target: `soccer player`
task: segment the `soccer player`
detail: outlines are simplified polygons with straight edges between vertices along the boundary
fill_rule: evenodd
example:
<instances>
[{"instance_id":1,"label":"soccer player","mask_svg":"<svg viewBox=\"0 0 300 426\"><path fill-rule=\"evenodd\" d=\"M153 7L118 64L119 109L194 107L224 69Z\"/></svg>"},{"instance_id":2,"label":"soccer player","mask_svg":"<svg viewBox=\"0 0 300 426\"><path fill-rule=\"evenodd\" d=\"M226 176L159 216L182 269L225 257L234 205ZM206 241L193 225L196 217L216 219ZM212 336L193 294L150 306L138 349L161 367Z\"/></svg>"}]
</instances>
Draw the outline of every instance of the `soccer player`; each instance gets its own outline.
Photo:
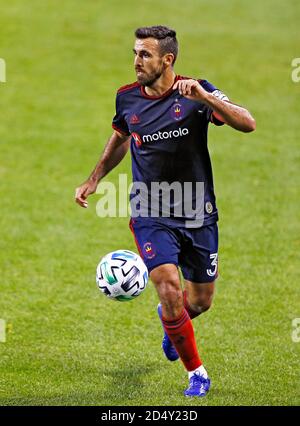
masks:
<instances>
[{"instance_id":1,"label":"soccer player","mask_svg":"<svg viewBox=\"0 0 300 426\"><path fill-rule=\"evenodd\" d=\"M87 197L95 192L98 182L121 161L130 147L131 151L133 183L142 183L149 193L145 195L142 190L131 194L132 207L136 214L142 204L139 214L132 215L130 224L138 249L146 264L159 297L158 314L164 330L162 348L168 360L174 361L180 358L188 373L189 385L184 394L188 396L205 396L210 386L210 380L199 356L193 328L192 320L211 307L218 270L218 215L213 186L212 170L207 144L208 123L220 126L226 124L239 131L248 132L255 130L256 123L248 110L229 101L228 97L206 80L179 76L173 71L178 52L176 32L164 26L138 28L135 33L134 64L137 79L135 83L124 86L117 91L116 102L116 113L112 125L114 130L99 161L90 176L76 191L76 202L83 207L88 207ZM181 287L179 266L184 280L184 292ZM170 185L169 198L166 203L166 184ZM162 184L158 191L154 183ZM135 203L137 193L139 203Z\"/></svg>"}]
</instances>

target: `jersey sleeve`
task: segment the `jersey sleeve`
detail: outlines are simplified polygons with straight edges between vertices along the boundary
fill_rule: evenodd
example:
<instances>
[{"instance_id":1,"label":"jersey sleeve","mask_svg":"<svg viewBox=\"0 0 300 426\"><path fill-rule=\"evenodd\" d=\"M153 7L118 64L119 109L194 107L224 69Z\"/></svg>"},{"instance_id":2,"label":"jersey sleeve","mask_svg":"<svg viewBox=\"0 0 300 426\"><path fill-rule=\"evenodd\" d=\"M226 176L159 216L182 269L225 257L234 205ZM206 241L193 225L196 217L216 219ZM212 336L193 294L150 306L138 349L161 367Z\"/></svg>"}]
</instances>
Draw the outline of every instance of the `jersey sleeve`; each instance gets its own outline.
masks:
<instances>
[{"instance_id":1,"label":"jersey sleeve","mask_svg":"<svg viewBox=\"0 0 300 426\"><path fill-rule=\"evenodd\" d=\"M199 80L199 82L204 89L208 92L213 94L214 96L223 101L229 101L229 98L212 84L206 80ZM210 108L208 108L207 113L207 120L218 126L220 126L224 124L224 122L220 116Z\"/></svg>"},{"instance_id":2,"label":"jersey sleeve","mask_svg":"<svg viewBox=\"0 0 300 426\"><path fill-rule=\"evenodd\" d=\"M122 110L122 106L120 100L120 96L121 95L117 94L116 99L116 112L112 122L112 128L120 133L124 135L129 136L130 134L127 123L124 116L124 112Z\"/></svg>"}]
</instances>

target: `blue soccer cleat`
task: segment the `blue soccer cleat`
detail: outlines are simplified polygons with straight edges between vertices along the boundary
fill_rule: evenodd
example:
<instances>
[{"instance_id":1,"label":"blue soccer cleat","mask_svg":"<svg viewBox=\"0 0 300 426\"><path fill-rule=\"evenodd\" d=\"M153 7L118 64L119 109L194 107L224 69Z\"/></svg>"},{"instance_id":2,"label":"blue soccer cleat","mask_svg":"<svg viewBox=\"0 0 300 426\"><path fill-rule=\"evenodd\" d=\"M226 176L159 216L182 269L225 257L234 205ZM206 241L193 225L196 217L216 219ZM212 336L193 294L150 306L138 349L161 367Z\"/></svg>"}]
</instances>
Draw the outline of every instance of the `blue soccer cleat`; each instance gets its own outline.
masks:
<instances>
[{"instance_id":1,"label":"blue soccer cleat","mask_svg":"<svg viewBox=\"0 0 300 426\"><path fill-rule=\"evenodd\" d=\"M166 332L164 330L164 336L162 342L162 348L165 354L165 355L169 361L176 361L179 357L179 356L174 346L170 340ZM158 314L162 324L163 326L162 319L162 307L160 303L159 303L157 308Z\"/></svg>"},{"instance_id":2,"label":"blue soccer cleat","mask_svg":"<svg viewBox=\"0 0 300 426\"><path fill-rule=\"evenodd\" d=\"M189 387L184 391L184 395L188 397L203 397L208 393L210 386L210 380L209 378L205 378L197 372L195 372L191 377L189 381Z\"/></svg>"}]
</instances>

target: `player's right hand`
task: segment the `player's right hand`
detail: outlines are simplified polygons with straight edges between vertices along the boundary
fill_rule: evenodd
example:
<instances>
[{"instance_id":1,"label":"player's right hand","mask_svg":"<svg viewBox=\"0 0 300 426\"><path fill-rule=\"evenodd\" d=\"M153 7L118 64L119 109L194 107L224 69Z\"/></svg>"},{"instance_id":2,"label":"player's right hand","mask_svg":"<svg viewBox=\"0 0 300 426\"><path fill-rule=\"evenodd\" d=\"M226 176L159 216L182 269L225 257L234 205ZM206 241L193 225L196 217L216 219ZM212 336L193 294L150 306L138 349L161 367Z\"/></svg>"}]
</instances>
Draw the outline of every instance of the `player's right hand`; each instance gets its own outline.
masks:
<instances>
[{"instance_id":1,"label":"player's right hand","mask_svg":"<svg viewBox=\"0 0 300 426\"><path fill-rule=\"evenodd\" d=\"M82 207L86 208L88 207L88 203L86 200L89 195L95 193L95 192L97 188L97 182L88 179L87 181L77 188L76 187L75 196L75 201Z\"/></svg>"}]
</instances>

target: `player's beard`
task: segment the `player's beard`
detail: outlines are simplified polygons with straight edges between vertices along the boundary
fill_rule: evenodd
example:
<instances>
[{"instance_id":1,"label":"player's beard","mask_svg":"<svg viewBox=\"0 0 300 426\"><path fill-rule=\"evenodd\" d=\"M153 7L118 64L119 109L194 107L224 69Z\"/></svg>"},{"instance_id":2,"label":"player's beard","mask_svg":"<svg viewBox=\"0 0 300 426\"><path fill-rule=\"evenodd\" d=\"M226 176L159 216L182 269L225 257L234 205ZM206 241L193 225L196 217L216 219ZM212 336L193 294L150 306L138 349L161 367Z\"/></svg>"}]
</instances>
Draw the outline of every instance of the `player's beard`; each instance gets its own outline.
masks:
<instances>
[{"instance_id":1,"label":"player's beard","mask_svg":"<svg viewBox=\"0 0 300 426\"><path fill-rule=\"evenodd\" d=\"M143 75L137 76L137 80L139 84L145 87L146 86L151 87L161 76L163 72L163 66L160 67L160 68L150 73Z\"/></svg>"}]
</instances>

